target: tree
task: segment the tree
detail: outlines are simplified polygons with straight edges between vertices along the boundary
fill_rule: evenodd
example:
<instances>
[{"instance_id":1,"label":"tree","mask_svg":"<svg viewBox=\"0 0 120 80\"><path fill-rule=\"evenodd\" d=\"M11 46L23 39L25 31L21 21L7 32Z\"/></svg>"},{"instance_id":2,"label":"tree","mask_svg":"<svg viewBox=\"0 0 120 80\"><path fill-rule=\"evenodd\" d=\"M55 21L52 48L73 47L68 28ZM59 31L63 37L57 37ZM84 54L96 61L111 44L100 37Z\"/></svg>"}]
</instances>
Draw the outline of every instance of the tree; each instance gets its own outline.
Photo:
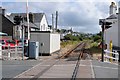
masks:
<instances>
[{"instance_id":1,"label":"tree","mask_svg":"<svg viewBox=\"0 0 120 80\"><path fill-rule=\"evenodd\" d=\"M60 31L61 30L57 29L56 32L60 33Z\"/></svg>"}]
</instances>

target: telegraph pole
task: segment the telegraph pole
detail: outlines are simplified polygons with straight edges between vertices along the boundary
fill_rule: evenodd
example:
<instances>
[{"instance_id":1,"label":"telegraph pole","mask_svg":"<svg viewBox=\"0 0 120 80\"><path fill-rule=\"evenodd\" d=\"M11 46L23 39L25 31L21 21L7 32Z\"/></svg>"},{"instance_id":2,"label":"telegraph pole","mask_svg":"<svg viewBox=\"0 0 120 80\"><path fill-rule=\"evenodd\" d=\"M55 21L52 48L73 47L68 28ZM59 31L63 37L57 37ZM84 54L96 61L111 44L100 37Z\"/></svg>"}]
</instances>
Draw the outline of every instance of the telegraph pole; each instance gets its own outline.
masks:
<instances>
[{"instance_id":1,"label":"telegraph pole","mask_svg":"<svg viewBox=\"0 0 120 80\"><path fill-rule=\"evenodd\" d=\"M24 22L22 17L22 26L21 24L22 28L22 46L23 44L22 49L23 51L22 58L24 61L24 36L25 38L24 33L24 27L23 22Z\"/></svg>"},{"instance_id":2,"label":"telegraph pole","mask_svg":"<svg viewBox=\"0 0 120 80\"><path fill-rule=\"evenodd\" d=\"M57 30L58 18L58 11L56 11L56 25L55 30Z\"/></svg>"},{"instance_id":3,"label":"telegraph pole","mask_svg":"<svg viewBox=\"0 0 120 80\"><path fill-rule=\"evenodd\" d=\"M30 31L29 22L29 18L28 5L28 0L27 0L26 7L27 19L28 32L28 41L30 38Z\"/></svg>"},{"instance_id":4,"label":"telegraph pole","mask_svg":"<svg viewBox=\"0 0 120 80\"><path fill-rule=\"evenodd\" d=\"M52 13L52 28L54 34L54 15Z\"/></svg>"},{"instance_id":5,"label":"telegraph pole","mask_svg":"<svg viewBox=\"0 0 120 80\"><path fill-rule=\"evenodd\" d=\"M28 0L27 0L26 7L27 19L28 32L28 38L27 36L28 40L27 42L28 46L27 44L28 48L28 50L27 48L28 52L28 56L29 54L29 46L30 34L30 29L29 22L29 18L28 5Z\"/></svg>"}]
</instances>

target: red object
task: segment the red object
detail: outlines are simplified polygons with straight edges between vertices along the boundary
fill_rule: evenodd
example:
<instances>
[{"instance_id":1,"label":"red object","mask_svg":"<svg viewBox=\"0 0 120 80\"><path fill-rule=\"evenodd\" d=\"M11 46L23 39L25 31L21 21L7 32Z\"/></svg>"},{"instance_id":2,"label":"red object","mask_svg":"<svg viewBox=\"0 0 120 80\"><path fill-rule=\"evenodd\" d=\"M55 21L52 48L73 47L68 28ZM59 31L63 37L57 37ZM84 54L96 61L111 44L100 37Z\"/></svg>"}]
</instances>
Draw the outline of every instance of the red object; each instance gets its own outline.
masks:
<instances>
[{"instance_id":1,"label":"red object","mask_svg":"<svg viewBox=\"0 0 120 80\"><path fill-rule=\"evenodd\" d=\"M13 47L14 49L15 45L17 45L19 44L15 42L17 41L4 39L2 40L0 40L0 43L2 43L2 49L8 49L8 47L12 48Z\"/></svg>"}]
</instances>

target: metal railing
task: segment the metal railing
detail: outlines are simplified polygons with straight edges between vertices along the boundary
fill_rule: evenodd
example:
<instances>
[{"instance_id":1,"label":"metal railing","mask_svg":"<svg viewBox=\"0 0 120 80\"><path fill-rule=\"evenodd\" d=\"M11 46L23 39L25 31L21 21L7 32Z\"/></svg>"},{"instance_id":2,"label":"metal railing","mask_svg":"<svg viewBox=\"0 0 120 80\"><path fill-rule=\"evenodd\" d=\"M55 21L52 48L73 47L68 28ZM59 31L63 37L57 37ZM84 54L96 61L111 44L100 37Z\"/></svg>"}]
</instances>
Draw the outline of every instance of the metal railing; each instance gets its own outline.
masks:
<instances>
[{"instance_id":1,"label":"metal railing","mask_svg":"<svg viewBox=\"0 0 120 80\"><path fill-rule=\"evenodd\" d=\"M8 46L0 45L0 59L4 60L8 59L6 60L17 59L21 59L22 58L23 52L22 47L24 46L16 46L18 45L13 46L7 45Z\"/></svg>"},{"instance_id":2,"label":"metal railing","mask_svg":"<svg viewBox=\"0 0 120 80\"><path fill-rule=\"evenodd\" d=\"M119 57L119 53L115 50L111 51L113 52L106 50L104 50L105 53L104 58L105 62L116 63L118 63Z\"/></svg>"}]
</instances>

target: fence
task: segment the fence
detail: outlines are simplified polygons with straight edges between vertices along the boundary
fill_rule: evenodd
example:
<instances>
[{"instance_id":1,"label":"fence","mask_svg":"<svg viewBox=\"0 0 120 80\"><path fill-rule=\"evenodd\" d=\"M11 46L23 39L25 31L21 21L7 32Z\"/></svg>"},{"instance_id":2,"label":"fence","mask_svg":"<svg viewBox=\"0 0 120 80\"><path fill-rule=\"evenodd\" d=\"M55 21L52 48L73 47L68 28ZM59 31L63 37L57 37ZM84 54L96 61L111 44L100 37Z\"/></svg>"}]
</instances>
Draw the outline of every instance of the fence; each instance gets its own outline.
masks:
<instances>
[{"instance_id":1,"label":"fence","mask_svg":"<svg viewBox=\"0 0 120 80\"><path fill-rule=\"evenodd\" d=\"M119 53L115 50L111 51L113 52L106 50L104 50L105 54L104 59L105 57L105 62L118 63L119 59ZM112 57L111 55L112 53Z\"/></svg>"},{"instance_id":2,"label":"fence","mask_svg":"<svg viewBox=\"0 0 120 80\"><path fill-rule=\"evenodd\" d=\"M23 53L22 46L16 46L18 45L11 47L9 44L8 46L0 45L0 55L1 53L0 59L6 60L7 58L7 60L14 59L22 59L23 57Z\"/></svg>"}]
</instances>

